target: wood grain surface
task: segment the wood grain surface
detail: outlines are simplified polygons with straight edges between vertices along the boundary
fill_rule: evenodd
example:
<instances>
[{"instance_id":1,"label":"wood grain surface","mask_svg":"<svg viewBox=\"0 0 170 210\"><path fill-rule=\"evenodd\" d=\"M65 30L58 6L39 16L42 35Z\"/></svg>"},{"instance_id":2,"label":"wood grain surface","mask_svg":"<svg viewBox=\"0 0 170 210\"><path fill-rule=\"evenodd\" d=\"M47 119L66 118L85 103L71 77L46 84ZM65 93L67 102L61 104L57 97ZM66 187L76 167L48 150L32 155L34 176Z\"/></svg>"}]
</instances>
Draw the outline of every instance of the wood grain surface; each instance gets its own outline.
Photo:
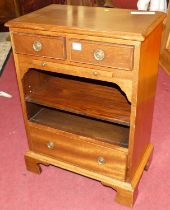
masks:
<instances>
[{"instance_id":1,"label":"wood grain surface","mask_svg":"<svg viewBox=\"0 0 170 210\"><path fill-rule=\"evenodd\" d=\"M76 138L71 138L67 137L57 129L53 130L54 129L45 129L45 126L39 126L35 124L30 124L31 146L31 150L38 153L42 153L48 156L50 156L58 159L81 167L89 170L90 171L98 172L99 174L103 174L107 176L121 180L125 180L126 168L126 163L127 157L125 153L120 151L109 148L92 143L76 136ZM53 141L54 146L52 149L48 148L48 143ZM99 164L98 159L101 157L105 159L103 164Z\"/></svg>"},{"instance_id":2,"label":"wood grain surface","mask_svg":"<svg viewBox=\"0 0 170 210\"><path fill-rule=\"evenodd\" d=\"M10 27L20 93L29 146L29 151L25 157L27 169L40 174L40 168L38 164L51 164L99 180L105 185L109 186L117 191L116 201L125 205L133 207L138 191L138 185L144 169L148 163L153 150L150 140L155 92L156 88L157 72L162 28L162 24L165 14L158 12L152 15L132 15L131 10L53 5L9 22L5 25ZM102 47L107 56L99 62L92 59L93 51ZM38 37L45 47L37 53L31 53L32 42ZM81 41L86 48L83 54L72 50L72 41Z\"/></svg>"},{"instance_id":3,"label":"wood grain surface","mask_svg":"<svg viewBox=\"0 0 170 210\"><path fill-rule=\"evenodd\" d=\"M107 83L99 81L85 79L55 74L56 73L44 73L40 71L34 71L32 70L25 75L24 80L24 85L26 93L26 101L41 104L55 108L94 117L101 119L124 124L129 126L130 114L130 105L122 91L114 84Z\"/></svg>"},{"instance_id":4,"label":"wood grain surface","mask_svg":"<svg viewBox=\"0 0 170 210\"><path fill-rule=\"evenodd\" d=\"M56 110L40 106L38 111L29 119L31 122L35 122L49 127L55 128L59 130L63 130L69 132L79 135L88 137L112 144L128 148L129 128L129 127L116 124L110 123L103 121L97 120L93 118L82 117L82 116L69 113Z\"/></svg>"},{"instance_id":5,"label":"wood grain surface","mask_svg":"<svg viewBox=\"0 0 170 210\"><path fill-rule=\"evenodd\" d=\"M110 44L111 43L93 42L91 41L71 39L70 41L69 39L69 59L72 61L81 63L85 63L89 64L102 66L107 67L122 69L128 70L132 70L133 66L133 54L134 46ZM102 50L104 58L101 60L96 60L95 58L95 54L97 50ZM81 50L75 50L73 47L74 44L78 44L81 46Z\"/></svg>"},{"instance_id":6,"label":"wood grain surface","mask_svg":"<svg viewBox=\"0 0 170 210\"><path fill-rule=\"evenodd\" d=\"M15 48L16 53L25 54L29 55L40 56L58 59L65 59L66 55L65 48L65 41L64 37L52 37L36 35L30 34L14 33L13 35L13 39L15 43L16 43ZM35 51L33 47L34 43L38 41L40 44L41 42L42 49L39 51Z\"/></svg>"},{"instance_id":7,"label":"wood grain surface","mask_svg":"<svg viewBox=\"0 0 170 210\"><path fill-rule=\"evenodd\" d=\"M118 9L110 8L110 9L95 7L76 6L66 5L51 5L37 11L24 16L7 23L6 26L17 28L26 28L51 31L56 31L72 33L76 34L78 29L80 34L82 34L118 38L143 41L160 22L162 22L165 16L162 12L158 12L154 15L132 15L130 10ZM102 16L102 21L100 20Z\"/></svg>"}]
</instances>

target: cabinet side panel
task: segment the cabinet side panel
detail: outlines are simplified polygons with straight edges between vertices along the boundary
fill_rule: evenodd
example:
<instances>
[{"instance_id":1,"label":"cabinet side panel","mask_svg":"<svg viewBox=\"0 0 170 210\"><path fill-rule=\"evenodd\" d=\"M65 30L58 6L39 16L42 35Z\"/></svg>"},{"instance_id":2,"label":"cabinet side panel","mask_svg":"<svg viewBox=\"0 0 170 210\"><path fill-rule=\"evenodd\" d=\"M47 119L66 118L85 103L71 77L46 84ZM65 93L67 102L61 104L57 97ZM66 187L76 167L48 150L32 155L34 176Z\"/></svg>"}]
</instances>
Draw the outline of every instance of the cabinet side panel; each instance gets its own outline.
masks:
<instances>
[{"instance_id":1,"label":"cabinet side panel","mask_svg":"<svg viewBox=\"0 0 170 210\"><path fill-rule=\"evenodd\" d=\"M12 33L13 34L12 30L10 30L10 34L11 38L12 46L14 59L16 72L17 80L19 90L21 106L23 115L23 118L26 130L27 137L29 140L29 129L27 125L27 112L26 108L24 92L24 88L22 84L22 79L24 75L28 70L29 69L28 65L25 64L27 63L21 62L20 63L19 55L14 52L15 46L14 39L13 41L13 37ZM30 145L30 143L28 140L28 144Z\"/></svg>"},{"instance_id":2,"label":"cabinet side panel","mask_svg":"<svg viewBox=\"0 0 170 210\"><path fill-rule=\"evenodd\" d=\"M134 108L136 103L136 108L132 109L132 115L135 119L135 125L130 129L134 129L132 133L133 133L133 137L131 137L130 142L129 151L128 166L129 170L127 179L130 180L133 176L137 167L139 165L143 155L150 141L154 105L154 101L156 88L157 77L158 67L159 56L162 25L159 25L141 45L140 58L139 66L139 70L136 75L134 82L134 87L133 91L136 96L135 104L131 103Z\"/></svg>"}]
</instances>

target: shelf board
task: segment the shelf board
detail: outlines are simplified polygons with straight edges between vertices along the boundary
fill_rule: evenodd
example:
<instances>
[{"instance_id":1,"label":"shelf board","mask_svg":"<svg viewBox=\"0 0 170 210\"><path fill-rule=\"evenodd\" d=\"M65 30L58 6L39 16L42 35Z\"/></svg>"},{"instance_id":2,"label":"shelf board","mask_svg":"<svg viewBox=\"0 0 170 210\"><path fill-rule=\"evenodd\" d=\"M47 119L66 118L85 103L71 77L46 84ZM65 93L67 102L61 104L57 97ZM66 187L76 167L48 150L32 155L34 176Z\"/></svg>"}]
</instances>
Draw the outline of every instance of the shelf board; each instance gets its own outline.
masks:
<instances>
[{"instance_id":1,"label":"shelf board","mask_svg":"<svg viewBox=\"0 0 170 210\"><path fill-rule=\"evenodd\" d=\"M26 101L29 102L35 103L54 108L88 116L93 117L97 119L107 120L107 121L119 123L125 125L129 125L130 119L130 107L131 107L126 98L117 86L111 83L104 83L104 84L100 81L96 82L91 82L81 79L83 80L75 79L77 80L72 79L57 77L47 75L42 83L37 85L38 87L34 84L32 87L31 93L26 94Z\"/></svg>"},{"instance_id":2,"label":"shelf board","mask_svg":"<svg viewBox=\"0 0 170 210\"><path fill-rule=\"evenodd\" d=\"M40 124L60 130L66 131L72 133L82 136L88 137L105 142L127 148L128 146L129 131L129 127L102 121L90 118L84 117L66 112L48 108L42 108L28 120L32 121L31 122Z\"/></svg>"}]
</instances>

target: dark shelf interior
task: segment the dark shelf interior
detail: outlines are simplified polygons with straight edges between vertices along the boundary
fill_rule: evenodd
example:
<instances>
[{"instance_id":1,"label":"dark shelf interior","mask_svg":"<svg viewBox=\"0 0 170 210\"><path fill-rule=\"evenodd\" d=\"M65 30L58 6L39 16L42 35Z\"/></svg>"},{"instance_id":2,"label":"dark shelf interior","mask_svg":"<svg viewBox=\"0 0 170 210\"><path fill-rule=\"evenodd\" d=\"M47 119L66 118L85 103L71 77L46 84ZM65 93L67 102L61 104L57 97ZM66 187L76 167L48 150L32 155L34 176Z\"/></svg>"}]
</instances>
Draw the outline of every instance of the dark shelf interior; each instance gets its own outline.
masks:
<instances>
[{"instance_id":1,"label":"dark shelf interior","mask_svg":"<svg viewBox=\"0 0 170 210\"><path fill-rule=\"evenodd\" d=\"M65 131L83 136L88 137L105 142L116 145L126 148L128 147L129 129L129 127L127 126L122 125L108 122L92 118L91 118L76 114L72 114L64 111L59 110L46 107L31 103L27 103L28 117L31 122L36 123L50 127L60 130Z\"/></svg>"},{"instance_id":2,"label":"dark shelf interior","mask_svg":"<svg viewBox=\"0 0 170 210\"><path fill-rule=\"evenodd\" d=\"M26 101L66 111L73 113L95 118L111 122L129 126L130 118L130 110L131 106L127 99L125 94L122 92L118 86L112 83L83 78L43 71L32 69L25 74L23 81L25 96Z\"/></svg>"}]
</instances>

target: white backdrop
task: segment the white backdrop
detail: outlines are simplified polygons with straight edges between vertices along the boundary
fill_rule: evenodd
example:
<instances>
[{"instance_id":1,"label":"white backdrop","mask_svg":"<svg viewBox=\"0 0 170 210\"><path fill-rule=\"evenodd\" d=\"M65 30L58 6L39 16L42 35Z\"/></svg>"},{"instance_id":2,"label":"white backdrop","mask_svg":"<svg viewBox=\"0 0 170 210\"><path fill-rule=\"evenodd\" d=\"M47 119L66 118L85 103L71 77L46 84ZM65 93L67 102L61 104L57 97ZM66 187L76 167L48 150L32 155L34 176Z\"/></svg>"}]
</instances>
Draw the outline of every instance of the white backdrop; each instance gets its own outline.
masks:
<instances>
[{"instance_id":1,"label":"white backdrop","mask_svg":"<svg viewBox=\"0 0 170 210\"><path fill-rule=\"evenodd\" d=\"M167 0L138 0L137 6L139 10L143 10L158 11L167 12Z\"/></svg>"}]
</instances>

